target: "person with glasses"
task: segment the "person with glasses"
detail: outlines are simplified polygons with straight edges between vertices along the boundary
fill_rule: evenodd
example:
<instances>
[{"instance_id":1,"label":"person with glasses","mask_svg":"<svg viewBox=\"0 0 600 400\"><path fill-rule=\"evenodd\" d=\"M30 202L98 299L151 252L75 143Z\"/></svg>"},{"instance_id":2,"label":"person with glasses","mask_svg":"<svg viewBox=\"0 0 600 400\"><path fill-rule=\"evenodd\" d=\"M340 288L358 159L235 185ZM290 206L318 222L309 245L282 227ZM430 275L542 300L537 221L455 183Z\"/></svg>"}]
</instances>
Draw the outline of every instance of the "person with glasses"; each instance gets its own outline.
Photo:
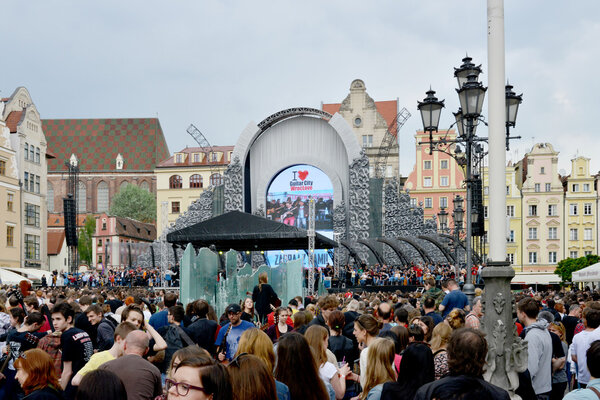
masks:
<instances>
[{"instance_id":1,"label":"person with glasses","mask_svg":"<svg viewBox=\"0 0 600 400\"><path fill-rule=\"evenodd\" d=\"M171 372L171 377L167 379L165 387L166 393L165 400L181 399L190 400L233 400L232 386L228 372L224 366L216 363L211 359L207 357L199 357L182 360Z\"/></svg>"},{"instance_id":2,"label":"person with glasses","mask_svg":"<svg viewBox=\"0 0 600 400\"><path fill-rule=\"evenodd\" d=\"M269 337L274 344L277 343L280 337L288 332L291 332L294 328L286 322L291 315L287 307L278 307L275 312L275 324L269 327L265 332Z\"/></svg>"},{"instance_id":3,"label":"person with glasses","mask_svg":"<svg viewBox=\"0 0 600 400\"><path fill-rule=\"evenodd\" d=\"M218 360L222 362L233 359L234 356L237 350L239 340L241 336L246 330L255 327L252 323L241 319L242 310L239 304L233 303L226 308L226 314L230 322L224 325L219 331L215 344L218 348L217 353Z\"/></svg>"}]
</instances>

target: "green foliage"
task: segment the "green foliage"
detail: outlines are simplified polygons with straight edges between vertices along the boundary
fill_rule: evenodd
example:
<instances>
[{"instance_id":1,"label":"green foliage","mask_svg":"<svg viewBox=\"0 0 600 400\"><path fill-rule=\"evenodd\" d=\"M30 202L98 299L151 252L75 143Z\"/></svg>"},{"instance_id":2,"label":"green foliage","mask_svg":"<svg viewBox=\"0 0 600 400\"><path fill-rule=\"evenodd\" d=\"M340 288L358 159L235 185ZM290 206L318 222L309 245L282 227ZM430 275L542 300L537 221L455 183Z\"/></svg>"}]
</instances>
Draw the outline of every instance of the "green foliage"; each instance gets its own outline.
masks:
<instances>
[{"instance_id":1,"label":"green foliage","mask_svg":"<svg viewBox=\"0 0 600 400\"><path fill-rule=\"evenodd\" d=\"M153 194L135 185L128 184L111 200L110 214L114 216L124 217L147 223L153 223L156 219L156 200Z\"/></svg>"},{"instance_id":2,"label":"green foliage","mask_svg":"<svg viewBox=\"0 0 600 400\"><path fill-rule=\"evenodd\" d=\"M78 252L80 260L90 265L92 264L93 248L92 237L95 231L96 227L96 219L91 215L87 215L83 228L79 230L78 237Z\"/></svg>"},{"instance_id":3,"label":"green foliage","mask_svg":"<svg viewBox=\"0 0 600 400\"><path fill-rule=\"evenodd\" d=\"M577 259L569 258L560 261L557 266L554 272L556 275L560 276L563 282L570 282L572 278L572 273L594 264L599 261L599 255L588 255Z\"/></svg>"}]
</instances>

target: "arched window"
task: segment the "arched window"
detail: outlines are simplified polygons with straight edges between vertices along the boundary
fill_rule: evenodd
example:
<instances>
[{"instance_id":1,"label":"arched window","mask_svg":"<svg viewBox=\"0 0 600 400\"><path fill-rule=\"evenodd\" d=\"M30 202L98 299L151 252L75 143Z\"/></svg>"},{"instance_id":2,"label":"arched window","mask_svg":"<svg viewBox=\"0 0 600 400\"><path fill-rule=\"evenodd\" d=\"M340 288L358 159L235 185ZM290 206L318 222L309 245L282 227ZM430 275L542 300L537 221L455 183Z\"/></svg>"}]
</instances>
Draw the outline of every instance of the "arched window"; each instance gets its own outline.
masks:
<instances>
[{"instance_id":1,"label":"arched window","mask_svg":"<svg viewBox=\"0 0 600 400\"><path fill-rule=\"evenodd\" d=\"M182 179L180 175L174 175L169 178L169 188L172 189L181 189L182 187Z\"/></svg>"},{"instance_id":2,"label":"arched window","mask_svg":"<svg viewBox=\"0 0 600 400\"><path fill-rule=\"evenodd\" d=\"M49 213L54 213L54 191L53 186L51 182L47 182L47 209Z\"/></svg>"},{"instance_id":3,"label":"arched window","mask_svg":"<svg viewBox=\"0 0 600 400\"><path fill-rule=\"evenodd\" d=\"M150 190L150 186L148 182L146 181L142 181L140 185L140 188L149 192Z\"/></svg>"},{"instance_id":4,"label":"arched window","mask_svg":"<svg viewBox=\"0 0 600 400\"><path fill-rule=\"evenodd\" d=\"M223 183L223 179L221 174L217 173L210 175L210 185L213 186L217 186L222 184Z\"/></svg>"},{"instance_id":5,"label":"arched window","mask_svg":"<svg viewBox=\"0 0 600 400\"><path fill-rule=\"evenodd\" d=\"M121 192L124 188L125 190L125 188L129 183L128 181L124 181L122 182L121 183L119 189Z\"/></svg>"},{"instance_id":6,"label":"arched window","mask_svg":"<svg viewBox=\"0 0 600 400\"><path fill-rule=\"evenodd\" d=\"M77 210L78 213L86 213L87 209L86 205L87 195L86 190L86 186L83 182L79 181L78 185L77 196L77 201L78 205Z\"/></svg>"},{"instance_id":7,"label":"arched window","mask_svg":"<svg viewBox=\"0 0 600 400\"><path fill-rule=\"evenodd\" d=\"M105 181L101 181L97 186L97 212L108 212L109 208L109 189L108 185Z\"/></svg>"},{"instance_id":8,"label":"arched window","mask_svg":"<svg viewBox=\"0 0 600 400\"><path fill-rule=\"evenodd\" d=\"M202 188L203 186L203 181L202 176L198 174L195 174L190 177L190 188Z\"/></svg>"}]
</instances>

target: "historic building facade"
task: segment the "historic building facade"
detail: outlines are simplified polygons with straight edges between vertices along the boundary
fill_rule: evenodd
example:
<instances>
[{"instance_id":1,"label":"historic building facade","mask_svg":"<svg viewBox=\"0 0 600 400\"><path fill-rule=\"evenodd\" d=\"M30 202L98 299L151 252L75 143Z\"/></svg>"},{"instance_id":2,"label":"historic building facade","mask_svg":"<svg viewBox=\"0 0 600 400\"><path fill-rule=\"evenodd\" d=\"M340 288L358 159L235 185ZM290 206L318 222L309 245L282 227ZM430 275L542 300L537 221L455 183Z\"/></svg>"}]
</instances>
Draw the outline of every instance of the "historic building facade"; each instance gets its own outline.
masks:
<instances>
[{"instance_id":1,"label":"historic building facade","mask_svg":"<svg viewBox=\"0 0 600 400\"><path fill-rule=\"evenodd\" d=\"M68 173L66 165L74 154L79 164L78 201L77 208L79 213L95 213L108 212L110 207L110 199L130 183L156 194L156 179L154 175L154 167L170 155L159 120L155 118L141 118L139 119L53 119L43 120L44 131L47 137L49 151L57 157L48 163L48 210L53 213L61 213L63 209L63 198L67 196Z\"/></svg>"},{"instance_id":2,"label":"historic building facade","mask_svg":"<svg viewBox=\"0 0 600 400\"><path fill-rule=\"evenodd\" d=\"M20 267L21 241L21 193L19 185L19 174L17 166L17 153L12 147L10 130L6 125L4 121L0 117L0 267ZM2 116L4 103L0 101L0 116Z\"/></svg>"},{"instance_id":3,"label":"historic building facade","mask_svg":"<svg viewBox=\"0 0 600 400\"><path fill-rule=\"evenodd\" d=\"M381 150L381 145L388 127L396 137L390 150L384 170L386 178L399 177L399 167L397 133L398 133L397 124L391 126L400 110L398 100L382 101L374 101L366 91L365 83L361 79L356 79L351 83L350 92L341 103L334 103L322 104L322 110L331 114L339 113L352 128L359 143L365 151L369 159L371 177L373 177L376 160Z\"/></svg>"},{"instance_id":4,"label":"historic building facade","mask_svg":"<svg viewBox=\"0 0 600 400\"><path fill-rule=\"evenodd\" d=\"M454 227L451 215L453 208L452 201L457 194L465 199L466 193L464 185L464 172L455 160L448 154L438 151L430 152L429 144L423 143L429 141L429 133L422 131L418 131L415 135L416 145L416 160L415 165L404 184L404 189L408 190L411 198L411 205L416 206L422 204L425 219L435 217L444 207L450 215L448 221L450 227ZM452 140L456 138L456 134L454 130L434 132L433 141L444 139ZM462 206L466 209L466 199Z\"/></svg>"},{"instance_id":5,"label":"historic building facade","mask_svg":"<svg viewBox=\"0 0 600 400\"><path fill-rule=\"evenodd\" d=\"M47 269L46 207L47 181L47 159L52 157L47 151L47 143L39 113L27 89L19 86L9 98L2 99L4 111L1 116L10 132L10 139L12 150L16 151L18 178L22 183L19 211L21 229L19 237L12 240L19 240L21 244L21 267L27 267ZM15 202L19 196L14 195Z\"/></svg>"},{"instance_id":6,"label":"historic building facade","mask_svg":"<svg viewBox=\"0 0 600 400\"><path fill-rule=\"evenodd\" d=\"M175 221L196 200L200 198L200 194L208 187L223 184L223 175L231 159L234 148L233 146L216 146L211 149L198 147L188 147L176 153L172 156L158 164L155 169L157 201L157 232L159 237L165 227L164 223L165 219L167 226ZM163 206L166 202L166 215Z\"/></svg>"}]
</instances>

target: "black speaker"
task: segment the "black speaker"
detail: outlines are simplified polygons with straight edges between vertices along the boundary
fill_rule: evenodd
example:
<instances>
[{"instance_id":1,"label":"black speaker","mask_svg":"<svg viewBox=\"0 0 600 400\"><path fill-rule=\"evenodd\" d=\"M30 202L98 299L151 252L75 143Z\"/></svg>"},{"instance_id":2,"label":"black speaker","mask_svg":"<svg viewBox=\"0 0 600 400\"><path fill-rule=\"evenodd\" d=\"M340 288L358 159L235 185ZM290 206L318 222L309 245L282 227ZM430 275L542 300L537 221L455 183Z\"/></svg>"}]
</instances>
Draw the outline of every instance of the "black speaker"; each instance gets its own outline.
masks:
<instances>
[{"instance_id":1,"label":"black speaker","mask_svg":"<svg viewBox=\"0 0 600 400\"><path fill-rule=\"evenodd\" d=\"M76 220L76 215L75 202L71 195L68 197L63 199L65 230L66 242L69 247L78 245L77 231Z\"/></svg>"}]
</instances>

